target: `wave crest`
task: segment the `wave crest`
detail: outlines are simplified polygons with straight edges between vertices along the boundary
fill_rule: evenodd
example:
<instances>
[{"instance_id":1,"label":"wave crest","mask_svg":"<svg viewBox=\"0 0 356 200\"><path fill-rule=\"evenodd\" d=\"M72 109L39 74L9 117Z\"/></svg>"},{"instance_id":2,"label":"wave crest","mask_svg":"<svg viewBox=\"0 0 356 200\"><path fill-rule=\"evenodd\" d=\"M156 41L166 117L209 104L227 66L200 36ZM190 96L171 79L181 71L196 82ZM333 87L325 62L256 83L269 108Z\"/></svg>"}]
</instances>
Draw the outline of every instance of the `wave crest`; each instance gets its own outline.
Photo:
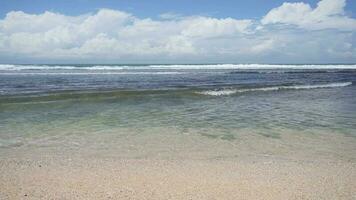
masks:
<instances>
[{"instance_id":1,"label":"wave crest","mask_svg":"<svg viewBox=\"0 0 356 200\"><path fill-rule=\"evenodd\" d=\"M303 89L311 89L326 88L343 87L352 85L352 82L343 82L341 83L333 83L325 84L307 85L303 85L283 86L275 86L258 88L238 89L233 89L213 90L208 90L204 91L196 92L197 94L213 96L219 96L230 95L238 93L250 92L259 91L270 91L285 90L292 89L296 90Z\"/></svg>"},{"instance_id":2,"label":"wave crest","mask_svg":"<svg viewBox=\"0 0 356 200\"><path fill-rule=\"evenodd\" d=\"M204 69L208 70L219 69L223 70L224 69L240 69L244 70L253 69L298 69L304 70L313 69L356 69L356 64L344 65L339 64L337 65L293 65L289 64L285 65L279 64L280 65L274 64L206 64L196 65L192 64L172 65L90 65L81 66L77 65L28 65L0 64L0 70L5 71L35 70L148 70L153 69L160 70L171 69L180 70L178 69L187 70L195 70Z\"/></svg>"}]
</instances>

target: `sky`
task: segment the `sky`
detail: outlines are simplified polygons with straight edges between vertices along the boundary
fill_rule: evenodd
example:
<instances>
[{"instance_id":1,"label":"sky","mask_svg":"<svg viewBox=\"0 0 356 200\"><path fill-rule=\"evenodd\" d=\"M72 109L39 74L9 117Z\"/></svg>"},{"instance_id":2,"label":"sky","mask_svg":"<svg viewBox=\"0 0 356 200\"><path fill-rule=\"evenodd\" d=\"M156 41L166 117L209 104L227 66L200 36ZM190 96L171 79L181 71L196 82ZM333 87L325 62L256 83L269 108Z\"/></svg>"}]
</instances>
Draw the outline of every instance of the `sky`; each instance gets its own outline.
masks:
<instances>
[{"instance_id":1,"label":"sky","mask_svg":"<svg viewBox=\"0 0 356 200\"><path fill-rule=\"evenodd\" d=\"M0 63L172 63L356 63L356 0L273 0L228 0L173 0L169 1L149 0L145 1L125 0L64 0L60 1L44 0L0 0Z\"/></svg>"}]
</instances>

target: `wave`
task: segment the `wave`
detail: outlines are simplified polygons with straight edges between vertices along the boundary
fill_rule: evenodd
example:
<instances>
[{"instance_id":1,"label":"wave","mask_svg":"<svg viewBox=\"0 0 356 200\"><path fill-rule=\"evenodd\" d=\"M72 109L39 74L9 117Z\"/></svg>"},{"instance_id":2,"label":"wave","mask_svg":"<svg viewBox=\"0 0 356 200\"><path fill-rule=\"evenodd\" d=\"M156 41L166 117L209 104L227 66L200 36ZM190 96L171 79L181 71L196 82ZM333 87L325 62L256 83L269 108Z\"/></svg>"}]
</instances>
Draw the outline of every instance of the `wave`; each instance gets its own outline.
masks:
<instances>
[{"instance_id":1,"label":"wave","mask_svg":"<svg viewBox=\"0 0 356 200\"><path fill-rule=\"evenodd\" d=\"M220 96L237 94L238 93L260 91L271 91L293 89L307 89L324 88L343 87L352 85L352 82L345 82L341 83L336 83L312 85L277 86L270 87L234 89L210 90L203 90L196 88L176 88L154 89L135 89L93 88L94 89L87 88L84 90L79 89L75 90L48 91L44 92L38 91L30 91L22 93L10 94L0 94L0 104L14 104L21 103L21 104L30 102L35 103L39 102L48 103L69 100L74 100L76 101L80 99L87 100L105 99L126 98L141 98L144 96L158 95L161 97L167 97L171 98L171 95L186 96L192 96L196 97L197 95Z\"/></svg>"},{"instance_id":2,"label":"wave","mask_svg":"<svg viewBox=\"0 0 356 200\"><path fill-rule=\"evenodd\" d=\"M146 66L146 68L153 69L247 69L245 70L252 69L356 69L356 64L352 65L284 65L262 64L218 64L212 65L206 64L208 65L154 65Z\"/></svg>"},{"instance_id":3,"label":"wave","mask_svg":"<svg viewBox=\"0 0 356 200\"><path fill-rule=\"evenodd\" d=\"M44 65L46 66L40 65L15 65L5 64L1 64L0 66L0 70L7 71L12 71L29 70L48 70L55 69L72 70L77 68L78 67L72 66L50 66Z\"/></svg>"},{"instance_id":4,"label":"wave","mask_svg":"<svg viewBox=\"0 0 356 200\"><path fill-rule=\"evenodd\" d=\"M197 94L213 96L219 96L230 95L238 93L252 92L257 91L270 91L285 90L292 89L296 90L305 89L309 89L328 88L343 87L352 85L352 82L344 82L340 83L333 83L325 84L307 85L303 85L283 86L275 86L258 88L238 89L233 89L213 90L209 90L196 92Z\"/></svg>"},{"instance_id":5,"label":"wave","mask_svg":"<svg viewBox=\"0 0 356 200\"><path fill-rule=\"evenodd\" d=\"M0 64L0 70L8 71L12 71L31 70L121 70L125 68L118 66L71 66L51 65L14 65L4 64Z\"/></svg>"},{"instance_id":6,"label":"wave","mask_svg":"<svg viewBox=\"0 0 356 200\"><path fill-rule=\"evenodd\" d=\"M335 65L327 64L329 65L310 65L312 64L304 65L296 65L286 64L287 65L277 64L219 64L183 65L90 65L28 65L22 65L4 64L0 64L0 71L10 71L33 70L148 70L152 69L161 70L169 69L182 70L210 70L219 69L223 70L234 69L246 69L244 70L253 69L296 69L296 70L300 69L304 70L313 69L356 69L356 64L344 65L339 64Z\"/></svg>"},{"instance_id":7,"label":"wave","mask_svg":"<svg viewBox=\"0 0 356 200\"><path fill-rule=\"evenodd\" d=\"M313 74L332 73L356 73L356 70L354 69L340 69L334 68L336 69L253 69L245 70L241 69L234 71L229 72L229 74L306 74L304 73Z\"/></svg>"},{"instance_id":8,"label":"wave","mask_svg":"<svg viewBox=\"0 0 356 200\"><path fill-rule=\"evenodd\" d=\"M0 73L0 75L167 75L184 74L184 72L168 71L170 72L165 71L167 72L97 72L72 72L52 72L48 73L44 72L29 72L21 73L23 72L17 73Z\"/></svg>"}]
</instances>

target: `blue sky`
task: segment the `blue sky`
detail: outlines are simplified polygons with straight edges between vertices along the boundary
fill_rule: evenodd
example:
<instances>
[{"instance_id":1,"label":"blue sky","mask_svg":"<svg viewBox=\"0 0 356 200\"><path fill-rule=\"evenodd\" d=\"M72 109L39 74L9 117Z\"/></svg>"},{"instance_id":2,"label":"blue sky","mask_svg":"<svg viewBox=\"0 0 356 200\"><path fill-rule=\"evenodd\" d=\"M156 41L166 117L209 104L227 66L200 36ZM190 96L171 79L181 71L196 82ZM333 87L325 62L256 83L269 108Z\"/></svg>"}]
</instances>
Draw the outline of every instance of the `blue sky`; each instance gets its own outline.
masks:
<instances>
[{"instance_id":1,"label":"blue sky","mask_svg":"<svg viewBox=\"0 0 356 200\"><path fill-rule=\"evenodd\" d=\"M141 1L133 0L63 0L59 1L47 0L31 0L31 2L22 0L2 0L0 3L0 17L4 17L9 12L15 10L20 10L29 13L41 13L45 11L50 11L62 13L68 15L76 15L85 13L94 12L101 8L107 8L121 10L129 12L141 17L149 17L154 18L162 13L171 12L178 13L184 15L205 15L217 17L250 18L259 18L265 15L269 10L278 6L285 2L304 2L316 7L318 0L234 0L193 0L172 0L168 1L158 0ZM356 1L349 0L345 9L349 15L355 15L356 5Z\"/></svg>"},{"instance_id":2,"label":"blue sky","mask_svg":"<svg viewBox=\"0 0 356 200\"><path fill-rule=\"evenodd\" d=\"M162 1L155 0L145 1L124 0L120 1L108 0L63 0L59 1L45 0L1 0L0 5L0 62L22 62L27 63L42 62L46 63L57 62L97 62L109 63L126 62L166 62L170 63L181 62L236 62L251 63L255 62L280 63L290 62L295 63L317 63L336 62L351 63L356 62L355 54L356 0L307 0L262 0L237 1L196 0Z\"/></svg>"}]
</instances>

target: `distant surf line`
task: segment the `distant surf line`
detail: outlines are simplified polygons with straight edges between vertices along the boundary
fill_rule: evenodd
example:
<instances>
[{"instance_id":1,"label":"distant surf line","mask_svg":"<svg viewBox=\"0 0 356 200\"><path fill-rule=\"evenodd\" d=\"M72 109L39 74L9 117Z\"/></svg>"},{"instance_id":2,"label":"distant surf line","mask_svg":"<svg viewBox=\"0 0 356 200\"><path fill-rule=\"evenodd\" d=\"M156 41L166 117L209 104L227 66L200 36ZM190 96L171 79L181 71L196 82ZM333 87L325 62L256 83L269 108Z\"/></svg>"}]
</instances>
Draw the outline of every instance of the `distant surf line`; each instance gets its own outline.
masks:
<instances>
[{"instance_id":1,"label":"distant surf line","mask_svg":"<svg viewBox=\"0 0 356 200\"><path fill-rule=\"evenodd\" d=\"M204 70L235 69L246 69L244 70L253 69L300 69L304 70L313 69L356 69L356 64L330 64L322 65L308 64L304 65L282 64L205 64L201 65L197 64L190 64L185 65L183 64L179 65L175 64L169 65L83 65L24 65L4 64L0 64L0 71L10 71L33 70L114 70L112 71L119 70L162 70L166 69L187 70Z\"/></svg>"}]
</instances>

